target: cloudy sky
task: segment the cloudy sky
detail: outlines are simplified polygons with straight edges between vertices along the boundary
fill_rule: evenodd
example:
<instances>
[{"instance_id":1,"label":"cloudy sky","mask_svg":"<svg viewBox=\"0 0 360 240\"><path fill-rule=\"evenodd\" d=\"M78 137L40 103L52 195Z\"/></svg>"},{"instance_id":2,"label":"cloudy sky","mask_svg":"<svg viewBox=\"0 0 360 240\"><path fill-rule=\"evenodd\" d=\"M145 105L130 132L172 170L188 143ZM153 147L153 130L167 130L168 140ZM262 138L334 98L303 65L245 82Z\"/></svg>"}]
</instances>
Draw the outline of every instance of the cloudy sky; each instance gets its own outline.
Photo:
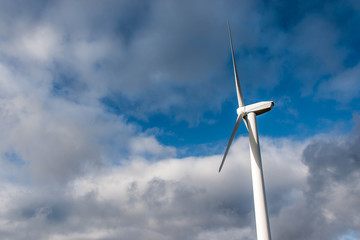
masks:
<instances>
[{"instance_id":1,"label":"cloudy sky","mask_svg":"<svg viewBox=\"0 0 360 240\"><path fill-rule=\"evenodd\" d=\"M0 239L29 240L137 239L156 240L256 240L247 129L241 125L221 175L217 171L236 118L237 102L226 21L231 23L234 47L245 103L274 99L274 109L258 118L271 228L273 239L313 240L317 239L352 240L360 238L360 4L358 0L326 1L317 0L289 1L282 0L202 1L141 0L99 1L12 1L0 0Z\"/></svg>"}]
</instances>

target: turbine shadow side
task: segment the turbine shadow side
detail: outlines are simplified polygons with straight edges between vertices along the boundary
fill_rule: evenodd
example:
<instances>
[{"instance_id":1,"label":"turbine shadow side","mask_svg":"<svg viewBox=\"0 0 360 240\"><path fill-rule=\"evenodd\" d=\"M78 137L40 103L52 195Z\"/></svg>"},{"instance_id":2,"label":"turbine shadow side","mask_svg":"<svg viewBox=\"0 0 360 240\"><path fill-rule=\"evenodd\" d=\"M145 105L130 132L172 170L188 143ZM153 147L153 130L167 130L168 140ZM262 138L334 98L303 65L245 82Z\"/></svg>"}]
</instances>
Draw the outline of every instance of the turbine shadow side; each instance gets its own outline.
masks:
<instances>
[{"instance_id":1,"label":"turbine shadow side","mask_svg":"<svg viewBox=\"0 0 360 240\"><path fill-rule=\"evenodd\" d=\"M253 132L255 131L257 132L256 116L255 119L255 126L251 126L253 125L249 123L248 117L246 117L247 125L248 125L249 141L249 145L251 153L254 155L256 162L259 168L262 165L260 149L259 137L258 136L254 136Z\"/></svg>"}]
</instances>

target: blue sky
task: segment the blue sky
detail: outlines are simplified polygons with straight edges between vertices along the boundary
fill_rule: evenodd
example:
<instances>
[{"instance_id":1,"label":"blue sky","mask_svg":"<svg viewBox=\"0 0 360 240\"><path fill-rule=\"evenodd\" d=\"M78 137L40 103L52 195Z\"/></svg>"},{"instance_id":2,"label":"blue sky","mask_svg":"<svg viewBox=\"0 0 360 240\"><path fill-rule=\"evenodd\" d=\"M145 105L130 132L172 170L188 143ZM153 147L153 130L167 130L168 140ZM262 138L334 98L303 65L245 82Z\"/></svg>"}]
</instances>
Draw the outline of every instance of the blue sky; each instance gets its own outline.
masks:
<instances>
[{"instance_id":1,"label":"blue sky","mask_svg":"<svg viewBox=\"0 0 360 240\"><path fill-rule=\"evenodd\" d=\"M359 205L360 155L359 149L360 69L360 4L356 0L334 1L214 1L126 1L26 1L0 1L0 172L0 238L5 239L203 239L256 239L250 171L247 129L241 125L221 175L217 172L221 159L235 122L237 103L227 24L231 24L234 49L245 104L274 99L275 106L271 111L258 117L260 136L272 235L274 239L358 239L360 235Z\"/></svg>"}]
</instances>

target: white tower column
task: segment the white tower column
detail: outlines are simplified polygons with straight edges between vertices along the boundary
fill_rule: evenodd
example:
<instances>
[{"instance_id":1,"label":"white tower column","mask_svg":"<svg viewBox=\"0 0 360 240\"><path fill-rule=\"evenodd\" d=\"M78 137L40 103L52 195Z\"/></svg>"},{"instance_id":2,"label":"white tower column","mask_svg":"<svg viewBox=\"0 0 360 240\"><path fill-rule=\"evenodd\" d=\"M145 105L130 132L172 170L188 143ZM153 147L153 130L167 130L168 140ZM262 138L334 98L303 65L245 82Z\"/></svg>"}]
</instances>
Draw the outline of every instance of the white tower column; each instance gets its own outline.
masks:
<instances>
[{"instance_id":1,"label":"white tower column","mask_svg":"<svg viewBox=\"0 0 360 240\"><path fill-rule=\"evenodd\" d=\"M249 133L249 138L251 165L252 176L253 192L254 198L255 216L256 224L257 240L271 240L271 237L269 223L267 209L264 182L260 149L258 133L257 128L256 118L256 114L252 112L247 114L247 122Z\"/></svg>"}]
</instances>

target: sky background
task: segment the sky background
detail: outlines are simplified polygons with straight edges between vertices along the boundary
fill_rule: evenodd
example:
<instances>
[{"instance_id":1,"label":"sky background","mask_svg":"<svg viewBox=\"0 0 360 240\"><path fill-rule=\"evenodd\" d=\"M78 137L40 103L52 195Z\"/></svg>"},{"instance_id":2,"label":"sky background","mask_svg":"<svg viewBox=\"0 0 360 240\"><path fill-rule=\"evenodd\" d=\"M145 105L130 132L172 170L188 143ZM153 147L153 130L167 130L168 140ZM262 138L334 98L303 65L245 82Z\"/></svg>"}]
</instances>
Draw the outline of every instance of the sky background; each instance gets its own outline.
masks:
<instances>
[{"instance_id":1,"label":"sky background","mask_svg":"<svg viewBox=\"0 0 360 240\"><path fill-rule=\"evenodd\" d=\"M0 0L0 238L14 240L31 239L42 240L129 239L164 240L252 240L256 239L251 181L248 137L245 126L241 125L220 175L218 168L236 119L237 102L227 27L227 20L231 25L234 48L245 104L274 99L274 110L257 117L259 130L272 237L278 240L316 240L321 239L352 240L360 238L360 5L358 0L326 1L285 1L279 0L205 1L126 1L10 1Z\"/></svg>"}]
</instances>

